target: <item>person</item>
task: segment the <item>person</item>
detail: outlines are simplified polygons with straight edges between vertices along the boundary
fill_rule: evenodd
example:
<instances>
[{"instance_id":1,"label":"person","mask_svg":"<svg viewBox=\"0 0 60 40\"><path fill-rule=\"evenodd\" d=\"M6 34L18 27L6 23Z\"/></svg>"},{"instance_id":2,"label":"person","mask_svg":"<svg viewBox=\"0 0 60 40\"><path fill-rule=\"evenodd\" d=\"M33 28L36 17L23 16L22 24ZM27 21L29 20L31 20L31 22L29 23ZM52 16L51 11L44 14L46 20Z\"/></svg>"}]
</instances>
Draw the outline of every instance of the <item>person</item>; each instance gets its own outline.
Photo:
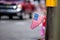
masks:
<instances>
[{"instance_id":1,"label":"person","mask_svg":"<svg viewBox=\"0 0 60 40\"><path fill-rule=\"evenodd\" d=\"M39 40L45 40L45 36L46 26L46 16L47 12L45 4L45 0L41 1L43 0L40 0L40 3L38 7L37 6L37 10L40 10L40 12L43 12L43 19L42 26L40 32L40 34L42 38L38 39Z\"/></svg>"},{"instance_id":2,"label":"person","mask_svg":"<svg viewBox=\"0 0 60 40\"><path fill-rule=\"evenodd\" d=\"M41 38L37 40L44 40L45 38L45 33L46 21L46 10L43 8L41 8L41 5L38 5L38 8L37 6L34 13L38 14L40 18L40 19L38 18L40 21L36 23L38 23L40 27L40 34ZM39 26L32 27L34 26L30 27L33 29L37 27ZM41 19L41 18L42 18L43 19Z\"/></svg>"},{"instance_id":3,"label":"person","mask_svg":"<svg viewBox=\"0 0 60 40\"><path fill-rule=\"evenodd\" d=\"M30 1L25 1L24 8L23 6L25 15L28 14L29 14L29 18L31 19L32 17L32 13L34 9L34 5L32 5Z\"/></svg>"},{"instance_id":4,"label":"person","mask_svg":"<svg viewBox=\"0 0 60 40\"><path fill-rule=\"evenodd\" d=\"M45 1L40 0L40 3L36 1L35 2L35 13L39 13L39 16L42 16L42 20L41 18L40 21L38 22L40 22L39 26L41 27L40 32L40 36L42 37L36 40L45 40L45 33L46 21L46 12ZM32 25L32 29L37 28L35 27L39 27L37 26L33 27Z\"/></svg>"}]
</instances>

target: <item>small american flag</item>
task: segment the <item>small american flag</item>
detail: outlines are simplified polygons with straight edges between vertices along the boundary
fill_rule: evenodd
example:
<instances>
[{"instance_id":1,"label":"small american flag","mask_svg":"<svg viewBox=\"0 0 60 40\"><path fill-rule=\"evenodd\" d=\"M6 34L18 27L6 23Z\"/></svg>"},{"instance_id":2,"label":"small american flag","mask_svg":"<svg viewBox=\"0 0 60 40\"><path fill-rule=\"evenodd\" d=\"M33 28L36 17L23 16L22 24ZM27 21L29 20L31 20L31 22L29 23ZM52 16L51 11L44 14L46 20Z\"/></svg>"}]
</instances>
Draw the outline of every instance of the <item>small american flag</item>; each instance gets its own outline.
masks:
<instances>
[{"instance_id":1,"label":"small american flag","mask_svg":"<svg viewBox=\"0 0 60 40\"><path fill-rule=\"evenodd\" d=\"M34 16L31 27L33 29L38 26L39 26L43 19L43 18L40 14L36 13L34 13Z\"/></svg>"}]
</instances>

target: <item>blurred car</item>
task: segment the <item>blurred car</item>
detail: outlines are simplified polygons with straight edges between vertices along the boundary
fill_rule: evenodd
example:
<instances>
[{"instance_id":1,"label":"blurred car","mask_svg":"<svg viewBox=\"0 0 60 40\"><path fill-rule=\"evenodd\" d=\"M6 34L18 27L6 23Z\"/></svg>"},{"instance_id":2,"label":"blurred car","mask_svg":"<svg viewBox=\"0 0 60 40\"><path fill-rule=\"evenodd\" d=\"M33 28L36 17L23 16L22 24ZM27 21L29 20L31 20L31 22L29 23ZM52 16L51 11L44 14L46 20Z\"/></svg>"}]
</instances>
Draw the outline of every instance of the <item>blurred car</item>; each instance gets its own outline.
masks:
<instances>
[{"instance_id":1,"label":"blurred car","mask_svg":"<svg viewBox=\"0 0 60 40\"><path fill-rule=\"evenodd\" d=\"M4 1L1 0L0 3L0 19L1 17L1 16L5 15L9 16L9 19L12 19L13 16L17 16L21 19L23 19L22 13L23 7L22 9L23 4L23 0L2 0Z\"/></svg>"}]
</instances>

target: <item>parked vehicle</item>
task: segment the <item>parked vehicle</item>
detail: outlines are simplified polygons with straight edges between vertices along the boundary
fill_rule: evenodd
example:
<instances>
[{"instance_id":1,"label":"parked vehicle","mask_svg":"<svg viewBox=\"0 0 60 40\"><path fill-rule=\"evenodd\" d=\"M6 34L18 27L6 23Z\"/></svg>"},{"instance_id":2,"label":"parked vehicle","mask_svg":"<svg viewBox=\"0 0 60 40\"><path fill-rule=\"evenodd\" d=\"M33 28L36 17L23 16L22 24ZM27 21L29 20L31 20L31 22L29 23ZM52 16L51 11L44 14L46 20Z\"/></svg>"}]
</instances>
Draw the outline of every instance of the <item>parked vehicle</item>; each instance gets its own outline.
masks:
<instances>
[{"instance_id":1,"label":"parked vehicle","mask_svg":"<svg viewBox=\"0 0 60 40\"><path fill-rule=\"evenodd\" d=\"M9 16L9 19L12 19L13 16L17 16L21 19L23 19L22 12L23 0L3 0L5 1L0 1L0 19L1 17L1 16L5 15Z\"/></svg>"},{"instance_id":2,"label":"parked vehicle","mask_svg":"<svg viewBox=\"0 0 60 40\"><path fill-rule=\"evenodd\" d=\"M12 19L13 16L17 16L21 19L23 19L23 12L24 14L29 13L29 17L31 20L32 16L33 6L29 1L21 0L2 0L4 1L0 1L0 19L1 17L1 16L5 15L9 16L9 19Z\"/></svg>"}]
</instances>

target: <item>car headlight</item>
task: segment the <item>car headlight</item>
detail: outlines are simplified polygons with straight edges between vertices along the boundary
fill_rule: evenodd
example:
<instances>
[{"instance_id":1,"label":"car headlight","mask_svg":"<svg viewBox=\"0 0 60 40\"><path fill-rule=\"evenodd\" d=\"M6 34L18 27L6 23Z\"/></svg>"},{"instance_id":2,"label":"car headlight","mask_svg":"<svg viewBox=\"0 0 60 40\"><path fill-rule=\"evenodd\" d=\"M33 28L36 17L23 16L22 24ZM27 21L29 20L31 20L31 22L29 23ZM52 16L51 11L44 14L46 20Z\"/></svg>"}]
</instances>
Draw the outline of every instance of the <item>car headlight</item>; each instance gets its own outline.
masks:
<instances>
[{"instance_id":1,"label":"car headlight","mask_svg":"<svg viewBox=\"0 0 60 40\"><path fill-rule=\"evenodd\" d=\"M19 9L18 7L17 11L21 11L22 9L21 8Z\"/></svg>"},{"instance_id":2,"label":"car headlight","mask_svg":"<svg viewBox=\"0 0 60 40\"><path fill-rule=\"evenodd\" d=\"M22 6L20 5L17 6L17 11L21 11L22 10Z\"/></svg>"},{"instance_id":3,"label":"car headlight","mask_svg":"<svg viewBox=\"0 0 60 40\"><path fill-rule=\"evenodd\" d=\"M17 6L13 6L14 10L16 7Z\"/></svg>"},{"instance_id":4,"label":"car headlight","mask_svg":"<svg viewBox=\"0 0 60 40\"><path fill-rule=\"evenodd\" d=\"M19 8L22 8L22 6L20 5L16 6Z\"/></svg>"}]
</instances>

